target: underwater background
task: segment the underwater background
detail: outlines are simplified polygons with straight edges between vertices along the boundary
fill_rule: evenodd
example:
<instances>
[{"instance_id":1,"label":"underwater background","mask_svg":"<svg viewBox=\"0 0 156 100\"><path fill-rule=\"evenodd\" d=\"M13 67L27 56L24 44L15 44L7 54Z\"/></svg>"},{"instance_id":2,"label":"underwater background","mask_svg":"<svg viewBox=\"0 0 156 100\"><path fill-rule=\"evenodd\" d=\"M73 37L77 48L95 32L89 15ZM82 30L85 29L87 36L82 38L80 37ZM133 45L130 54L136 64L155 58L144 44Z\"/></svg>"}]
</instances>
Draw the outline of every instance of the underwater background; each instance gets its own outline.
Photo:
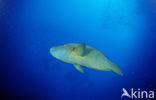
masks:
<instances>
[{"instance_id":1,"label":"underwater background","mask_svg":"<svg viewBox=\"0 0 156 100\"><path fill-rule=\"evenodd\" d=\"M156 92L156 37L156 0L0 0L0 55L0 59L1 63L0 68L0 100L118 100L123 99L127 100L128 98L121 98L121 94L123 93L122 88L129 90L132 88L136 89L147 90L147 91L152 90ZM83 74L76 70L73 65L65 63L52 57L49 51L51 47L63 45L68 43L85 43L103 52L109 59L120 67L124 75L122 76L116 74L112 72L100 71L84 68L85 73Z\"/></svg>"}]
</instances>

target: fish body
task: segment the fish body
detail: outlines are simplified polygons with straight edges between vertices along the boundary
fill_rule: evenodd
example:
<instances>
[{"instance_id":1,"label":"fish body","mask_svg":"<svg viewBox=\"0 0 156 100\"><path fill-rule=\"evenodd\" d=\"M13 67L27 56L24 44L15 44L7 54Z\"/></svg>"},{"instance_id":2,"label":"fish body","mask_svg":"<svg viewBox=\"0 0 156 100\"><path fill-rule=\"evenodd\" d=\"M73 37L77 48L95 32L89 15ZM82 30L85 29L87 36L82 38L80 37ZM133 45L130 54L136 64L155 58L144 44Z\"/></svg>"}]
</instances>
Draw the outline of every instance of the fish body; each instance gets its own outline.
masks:
<instances>
[{"instance_id":1,"label":"fish body","mask_svg":"<svg viewBox=\"0 0 156 100\"><path fill-rule=\"evenodd\" d=\"M98 50L89 46L88 46L84 43L80 44L72 43L71 44L67 44L62 46L54 47L50 49L50 53L56 58L64 62L71 64L73 64L77 70L83 73L84 73L82 66L83 67L85 67L98 70L103 71L111 71L116 73L120 75L123 75L119 67L108 59L105 55L105 54Z\"/></svg>"}]
</instances>

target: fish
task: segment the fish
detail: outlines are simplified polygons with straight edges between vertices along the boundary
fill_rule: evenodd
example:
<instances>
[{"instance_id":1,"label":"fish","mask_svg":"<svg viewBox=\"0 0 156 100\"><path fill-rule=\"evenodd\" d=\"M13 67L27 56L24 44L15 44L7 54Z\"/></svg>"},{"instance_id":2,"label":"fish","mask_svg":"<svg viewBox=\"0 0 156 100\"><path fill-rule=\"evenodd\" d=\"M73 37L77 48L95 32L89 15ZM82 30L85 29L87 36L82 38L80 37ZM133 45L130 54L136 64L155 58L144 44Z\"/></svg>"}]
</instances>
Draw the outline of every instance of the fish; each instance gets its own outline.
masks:
<instances>
[{"instance_id":1,"label":"fish","mask_svg":"<svg viewBox=\"0 0 156 100\"><path fill-rule=\"evenodd\" d=\"M104 56L106 55L100 51L99 50L87 45L84 43L70 43L68 44L67 44L50 48L50 54L57 59L58 59L66 63L73 64L78 71L82 73L84 73L84 71L83 67L85 67L101 71L109 71L113 72L122 76L123 74L119 67L114 63L109 60L108 57Z\"/></svg>"}]
</instances>

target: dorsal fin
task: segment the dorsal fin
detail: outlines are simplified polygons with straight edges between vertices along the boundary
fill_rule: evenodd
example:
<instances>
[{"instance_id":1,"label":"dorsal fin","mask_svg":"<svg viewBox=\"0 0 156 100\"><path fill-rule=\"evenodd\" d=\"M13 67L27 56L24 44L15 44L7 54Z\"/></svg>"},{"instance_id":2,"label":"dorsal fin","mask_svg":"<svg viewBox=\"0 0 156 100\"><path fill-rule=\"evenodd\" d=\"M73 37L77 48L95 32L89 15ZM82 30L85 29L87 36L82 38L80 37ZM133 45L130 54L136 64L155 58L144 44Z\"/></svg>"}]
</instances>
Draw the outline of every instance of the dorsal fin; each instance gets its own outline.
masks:
<instances>
[{"instance_id":1,"label":"dorsal fin","mask_svg":"<svg viewBox=\"0 0 156 100\"><path fill-rule=\"evenodd\" d=\"M73 53L74 51L77 55L81 56L84 56L85 54L86 49L86 45L87 44L83 43L79 45L73 49Z\"/></svg>"}]
</instances>

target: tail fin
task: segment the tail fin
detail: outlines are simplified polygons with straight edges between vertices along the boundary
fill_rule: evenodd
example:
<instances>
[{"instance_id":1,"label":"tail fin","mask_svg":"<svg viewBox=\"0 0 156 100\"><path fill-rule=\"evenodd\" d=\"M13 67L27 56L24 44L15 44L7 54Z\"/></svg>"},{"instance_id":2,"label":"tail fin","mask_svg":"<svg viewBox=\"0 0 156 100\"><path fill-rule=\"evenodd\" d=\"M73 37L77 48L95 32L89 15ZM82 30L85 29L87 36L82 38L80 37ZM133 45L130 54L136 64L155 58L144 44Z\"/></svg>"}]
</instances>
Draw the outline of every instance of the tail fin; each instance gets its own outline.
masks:
<instances>
[{"instance_id":1,"label":"tail fin","mask_svg":"<svg viewBox=\"0 0 156 100\"><path fill-rule=\"evenodd\" d=\"M112 71L122 76L123 76L123 74L121 70L120 69L116 64L112 63L113 68Z\"/></svg>"}]
</instances>

